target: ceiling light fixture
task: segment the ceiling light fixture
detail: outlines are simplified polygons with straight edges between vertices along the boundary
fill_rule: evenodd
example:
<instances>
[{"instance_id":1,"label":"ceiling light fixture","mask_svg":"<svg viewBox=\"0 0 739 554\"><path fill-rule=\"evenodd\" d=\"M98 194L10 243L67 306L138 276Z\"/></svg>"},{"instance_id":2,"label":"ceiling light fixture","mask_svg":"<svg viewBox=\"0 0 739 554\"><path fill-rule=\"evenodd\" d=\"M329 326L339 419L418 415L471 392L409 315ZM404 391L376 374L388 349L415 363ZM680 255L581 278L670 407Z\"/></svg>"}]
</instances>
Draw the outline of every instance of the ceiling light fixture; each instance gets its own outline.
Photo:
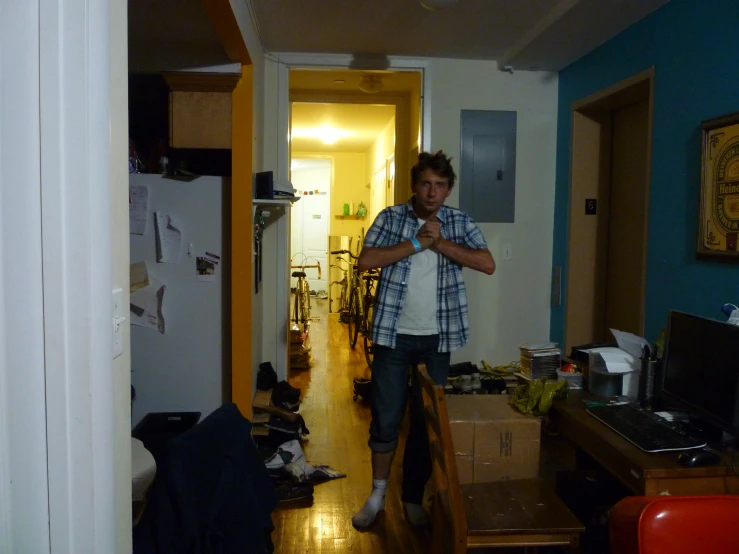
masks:
<instances>
[{"instance_id":1,"label":"ceiling light fixture","mask_svg":"<svg viewBox=\"0 0 739 554\"><path fill-rule=\"evenodd\" d=\"M456 4L460 0L419 0L420 5L428 10L432 11L436 11L444 9Z\"/></svg>"},{"instance_id":2,"label":"ceiling light fixture","mask_svg":"<svg viewBox=\"0 0 739 554\"><path fill-rule=\"evenodd\" d=\"M358 86L360 90L366 93L373 94L381 91L384 87L382 79L379 75L365 74L361 78Z\"/></svg>"},{"instance_id":3,"label":"ceiling light fixture","mask_svg":"<svg viewBox=\"0 0 739 554\"><path fill-rule=\"evenodd\" d=\"M292 136L294 138L309 138L318 139L328 145L334 144L339 140L352 135L351 132L340 129L327 125L322 125L324 126L313 128L305 128L293 129Z\"/></svg>"}]
</instances>

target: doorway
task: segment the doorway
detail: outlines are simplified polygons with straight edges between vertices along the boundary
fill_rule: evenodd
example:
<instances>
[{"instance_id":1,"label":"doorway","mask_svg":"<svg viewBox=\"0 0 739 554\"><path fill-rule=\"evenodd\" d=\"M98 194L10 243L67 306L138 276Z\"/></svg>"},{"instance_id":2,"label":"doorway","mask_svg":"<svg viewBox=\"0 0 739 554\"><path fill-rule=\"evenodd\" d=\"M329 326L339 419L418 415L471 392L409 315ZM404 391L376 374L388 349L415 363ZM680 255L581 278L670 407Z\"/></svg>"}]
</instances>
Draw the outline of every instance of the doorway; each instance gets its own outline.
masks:
<instances>
[{"instance_id":1,"label":"doorway","mask_svg":"<svg viewBox=\"0 0 739 554\"><path fill-rule=\"evenodd\" d=\"M321 271L314 268L306 269L306 277L311 291L327 292L328 230L330 211L330 193L332 178L332 160L328 158L292 158L291 163L291 181L301 199L291 210L291 266L320 265ZM295 288L297 279L292 277L291 287Z\"/></svg>"},{"instance_id":2,"label":"doorway","mask_svg":"<svg viewBox=\"0 0 739 554\"><path fill-rule=\"evenodd\" d=\"M565 332L565 351L576 345L613 340L610 328L642 335L644 331L648 215L650 175L653 84L654 71L650 69L572 105L571 177L567 266L567 290Z\"/></svg>"}]
</instances>

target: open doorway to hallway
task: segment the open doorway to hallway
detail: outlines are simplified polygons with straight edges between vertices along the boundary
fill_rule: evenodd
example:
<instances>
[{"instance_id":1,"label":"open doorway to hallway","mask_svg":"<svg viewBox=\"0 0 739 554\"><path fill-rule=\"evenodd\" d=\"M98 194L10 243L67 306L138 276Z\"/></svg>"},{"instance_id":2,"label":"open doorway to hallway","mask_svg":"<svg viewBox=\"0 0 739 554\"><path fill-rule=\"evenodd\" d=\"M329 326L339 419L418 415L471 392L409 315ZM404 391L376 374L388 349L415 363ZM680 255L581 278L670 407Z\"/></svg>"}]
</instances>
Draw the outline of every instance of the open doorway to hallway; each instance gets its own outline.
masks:
<instances>
[{"instance_id":1,"label":"open doorway to hallway","mask_svg":"<svg viewBox=\"0 0 739 554\"><path fill-rule=\"evenodd\" d=\"M365 283L354 274L353 257L359 255L365 234L380 211L390 205L405 202L410 194L410 168L419 150L421 117L421 73L411 72L293 69L290 73L290 153L291 181L301 199L293 211L291 227L291 265L315 265L317 259L321 266L321 279L310 268L305 271L312 292L311 304L342 324L331 327L333 333L342 333L342 340L329 341L332 348L351 349L364 358L364 334L369 334L369 325L363 326L353 348L350 344L348 311L353 283L361 286ZM322 177L316 169L319 164L324 168ZM329 254L340 250L348 252L343 254Z\"/></svg>"}]
</instances>

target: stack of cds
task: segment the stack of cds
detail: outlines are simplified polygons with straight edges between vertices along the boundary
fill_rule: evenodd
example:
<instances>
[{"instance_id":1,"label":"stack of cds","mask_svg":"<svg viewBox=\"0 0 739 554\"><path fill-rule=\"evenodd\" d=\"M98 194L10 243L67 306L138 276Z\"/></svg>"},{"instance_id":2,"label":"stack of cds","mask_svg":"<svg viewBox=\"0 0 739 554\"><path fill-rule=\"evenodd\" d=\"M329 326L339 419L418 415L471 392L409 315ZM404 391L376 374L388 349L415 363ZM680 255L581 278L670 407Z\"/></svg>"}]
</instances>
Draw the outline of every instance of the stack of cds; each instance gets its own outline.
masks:
<instances>
[{"instance_id":1,"label":"stack of cds","mask_svg":"<svg viewBox=\"0 0 739 554\"><path fill-rule=\"evenodd\" d=\"M544 379L557 380L557 372L561 367L561 352L555 343L541 343L543 344L525 345L521 345L520 350L520 372L526 377L530 379Z\"/></svg>"}]
</instances>

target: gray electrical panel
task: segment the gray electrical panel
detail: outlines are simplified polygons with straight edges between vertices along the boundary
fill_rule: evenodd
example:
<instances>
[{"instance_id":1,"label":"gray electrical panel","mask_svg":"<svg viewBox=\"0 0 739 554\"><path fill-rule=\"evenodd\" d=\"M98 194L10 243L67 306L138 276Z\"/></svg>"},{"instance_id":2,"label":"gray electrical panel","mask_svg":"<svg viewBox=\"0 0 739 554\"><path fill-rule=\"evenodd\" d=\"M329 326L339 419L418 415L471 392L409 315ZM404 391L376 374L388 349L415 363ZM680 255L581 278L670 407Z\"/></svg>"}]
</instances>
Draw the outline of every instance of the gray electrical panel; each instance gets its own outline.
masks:
<instances>
[{"instance_id":1,"label":"gray electrical panel","mask_svg":"<svg viewBox=\"0 0 739 554\"><path fill-rule=\"evenodd\" d=\"M459 188L460 208L469 214L478 222L499 222L510 223L514 222L515 206L516 129L516 111L461 110L461 155L459 177Z\"/></svg>"}]
</instances>

